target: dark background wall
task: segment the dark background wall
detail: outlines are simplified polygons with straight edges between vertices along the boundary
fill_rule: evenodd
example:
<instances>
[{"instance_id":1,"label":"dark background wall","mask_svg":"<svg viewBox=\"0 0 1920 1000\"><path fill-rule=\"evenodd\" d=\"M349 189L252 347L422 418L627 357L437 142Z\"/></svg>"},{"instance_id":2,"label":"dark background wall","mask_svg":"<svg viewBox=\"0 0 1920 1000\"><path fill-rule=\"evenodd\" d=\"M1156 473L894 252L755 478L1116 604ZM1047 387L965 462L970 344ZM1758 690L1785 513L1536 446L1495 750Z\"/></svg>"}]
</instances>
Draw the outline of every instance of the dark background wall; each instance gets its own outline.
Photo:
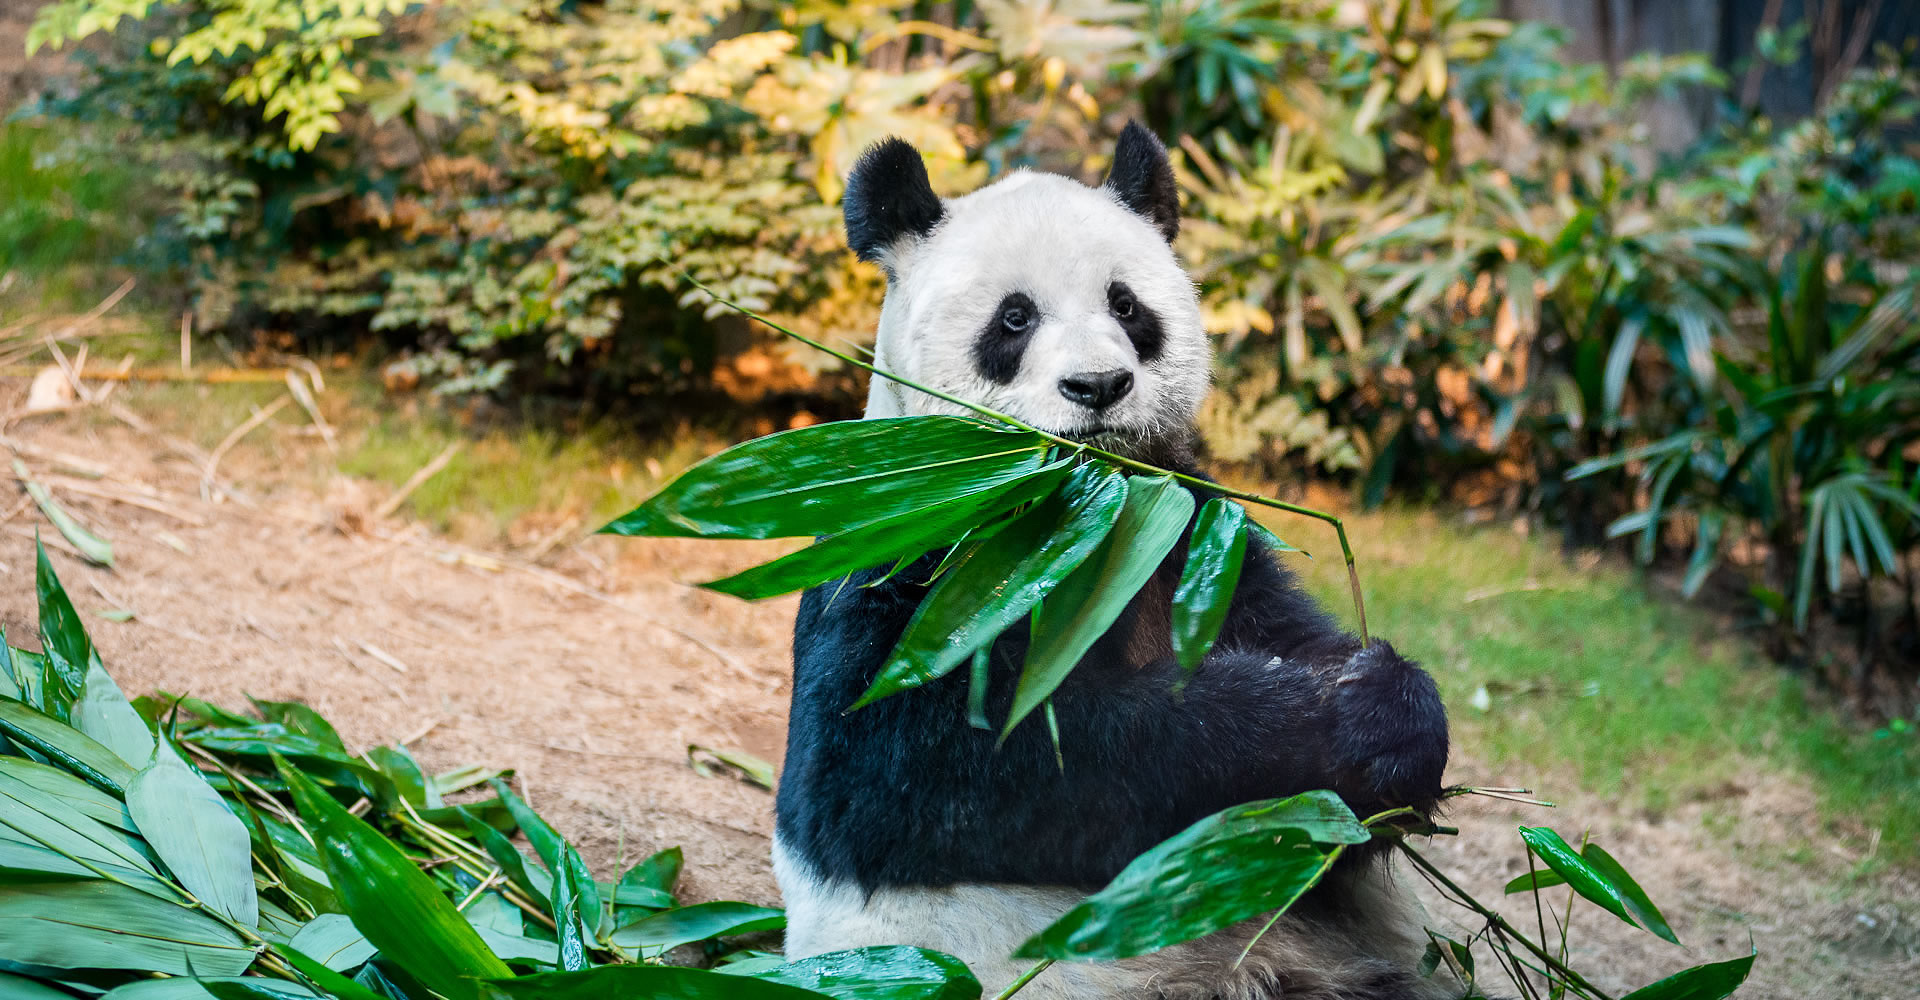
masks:
<instances>
[{"instance_id":1,"label":"dark background wall","mask_svg":"<svg viewBox=\"0 0 1920 1000\"><path fill-rule=\"evenodd\" d=\"M1722 68L1733 73L1743 103L1778 117L1795 117L1811 110L1830 87L1854 67L1870 59L1875 42L1904 46L1920 37L1920 0L1502 0L1502 12L1510 17L1556 23L1569 29L1570 54L1576 59L1616 64L1644 50L1668 53L1695 51L1711 53ZM1768 66L1763 73L1749 72L1756 34L1764 24L1781 28L1805 22L1809 28L1805 56L1794 66ZM1704 106L1692 109L1698 117L1712 112Z\"/></svg>"}]
</instances>

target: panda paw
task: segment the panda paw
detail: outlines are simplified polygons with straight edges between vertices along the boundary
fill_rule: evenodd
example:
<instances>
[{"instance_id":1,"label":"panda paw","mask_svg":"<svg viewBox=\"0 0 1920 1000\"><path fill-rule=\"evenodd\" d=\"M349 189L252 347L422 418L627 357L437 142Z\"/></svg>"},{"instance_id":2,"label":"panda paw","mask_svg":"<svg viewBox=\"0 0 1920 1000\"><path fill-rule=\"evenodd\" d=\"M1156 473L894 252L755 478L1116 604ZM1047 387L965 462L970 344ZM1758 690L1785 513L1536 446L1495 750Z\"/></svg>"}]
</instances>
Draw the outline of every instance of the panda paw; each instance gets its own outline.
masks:
<instances>
[{"instance_id":1,"label":"panda paw","mask_svg":"<svg viewBox=\"0 0 1920 1000\"><path fill-rule=\"evenodd\" d=\"M1438 801L1448 752L1447 726L1443 707L1433 680L1416 665L1400 656L1387 642L1379 641L1356 653L1327 678L1335 716L1336 789L1359 811L1410 805L1427 812Z\"/></svg>"}]
</instances>

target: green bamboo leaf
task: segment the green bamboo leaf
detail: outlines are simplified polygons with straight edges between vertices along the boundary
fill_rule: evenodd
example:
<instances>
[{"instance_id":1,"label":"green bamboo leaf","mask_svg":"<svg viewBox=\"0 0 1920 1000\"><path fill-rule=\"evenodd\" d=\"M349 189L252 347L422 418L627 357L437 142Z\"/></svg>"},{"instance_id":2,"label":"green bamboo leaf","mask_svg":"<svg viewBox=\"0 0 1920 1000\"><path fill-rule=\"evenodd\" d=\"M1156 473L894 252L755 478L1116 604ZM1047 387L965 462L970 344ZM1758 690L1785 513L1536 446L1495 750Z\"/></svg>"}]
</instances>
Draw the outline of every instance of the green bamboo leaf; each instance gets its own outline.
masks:
<instances>
[{"instance_id":1,"label":"green bamboo leaf","mask_svg":"<svg viewBox=\"0 0 1920 1000\"><path fill-rule=\"evenodd\" d=\"M112 751L68 725L13 699L0 699L0 731L13 741L37 752L52 762L103 790L118 796L134 776L135 770Z\"/></svg>"},{"instance_id":2,"label":"green bamboo leaf","mask_svg":"<svg viewBox=\"0 0 1920 1000\"><path fill-rule=\"evenodd\" d=\"M248 699L266 721L284 726L287 730L310 738L322 744L344 752L346 748L344 742L332 725L316 711L304 703L276 701L261 699L249 695Z\"/></svg>"},{"instance_id":3,"label":"green bamboo leaf","mask_svg":"<svg viewBox=\"0 0 1920 1000\"><path fill-rule=\"evenodd\" d=\"M557 881L561 868L569 863L568 856L572 854L571 864L579 864L579 859L565 839L528 806L502 781L496 778L489 783L525 834L551 876ZM582 866L577 873L575 888L579 898L578 906L582 914L598 914L602 908L596 885Z\"/></svg>"},{"instance_id":4,"label":"green bamboo leaf","mask_svg":"<svg viewBox=\"0 0 1920 1000\"><path fill-rule=\"evenodd\" d=\"M779 965L752 973L753 978L795 986L842 1000L978 1000L983 990L964 963L946 954L908 946L885 946L838 951Z\"/></svg>"},{"instance_id":5,"label":"green bamboo leaf","mask_svg":"<svg viewBox=\"0 0 1920 1000\"><path fill-rule=\"evenodd\" d=\"M1335 857L1321 846L1366 843L1371 836L1333 792L1317 791L1282 800L1268 800L1232 807L1198 822L1141 855L1104 888L1021 945L1015 957L1104 962L1146 954L1217 931L1254 915L1287 909L1325 874Z\"/></svg>"},{"instance_id":6,"label":"green bamboo leaf","mask_svg":"<svg viewBox=\"0 0 1920 1000\"><path fill-rule=\"evenodd\" d=\"M1609 351L1606 364L1603 385L1603 412L1608 421L1618 420L1628 378L1640 339L1643 323L1641 315L1635 314L1622 321Z\"/></svg>"},{"instance_id":7,"label":"green bamboo leaf","mask_svg":"<svg viewBox=\"0 0 1920 1000\"><path fill-rule=\"evenodd\" d=\"M1072 461L1063 459L1028 475L984 489L976 489L829 536L800 551L723 579L701 585L705 588L751 600L779 595L833 580L853 572L897 560L909 560L929 550L955 542L975 526L999 514L1038 499L1053 491L1065 479Z\"/></svg>"},{"instance_id":8,"label":"green bamboo leaf","mask_svg":"<svg viewBox=\"0 0 1920 1000\"><path fill-rule=\"evenodd\" d=\"M127 789L127 806L143 836L180 884L213 910L246 927L258 925L258 904L251 864L251 844L244 824L227 807L219 794L193 769L181 760L169 742L159 743L153 763L137 774Z\"/></svg>"},{"instance_id":9,"label":"green bamboo leaf","mask_svg":"<svg viewBox=\"0 0 1920 1000\"><path fill-rule=\"evenodd\" d=\"M563 841L560 846L559 864L552 869L553 887L550 912L554 920L558 947L558 963L564 971L579 971L588 967L587 942L591 940L590 929L597 930L599 923L599 911L585 909L581 882L591 888L592 881L574 848Z\"/></svg>"},{"instance_id":10,"label":"green bamboo leaf","mask_svg":"<svg viewBox=\"0 0 1920 1000\"><path fill-rule=\"evenodd\" d=\"M646 998L650 1000L820 1000L825 995L785 984L700 969L660 965L635 964L606 966L579 972L557 972L500 980L488 984L490 989L508 1000L607 1000L611 998Z\"/></svg>"},{"instance_id":11,"label":"green bamboo leaf","mask_svg":"<svg viewBox=\"0 0 1920 1000\"><path fill-rule=\"evenodd\" d=\"M1028 613L1046 593L1084 561L1111 530L1126 500L1127 478L1090 463L1075 469L1061 490L1032 507L990 543L975 548L948 570L923 600L882 670L854 708L942 676Z\"/></svg>"},{"instance_id":12,"label":"green bamboo leaf","mask_svg":"<svg viewBox=\"0 0 1920 1000\"><path fill-rule=\"evenodd\" d=\"M167 1000L198 1000L203 997L210 997L216 1000L305 1000L316 996L311 990L298 984L257 977L217 979L200 979L193 982L202 989L196 994L183 991ZM143 1000L155 1000L154 996L147 996Z\"/></svg>"},{"instance_id":13,"label":"green bamboo leaf","mask_svg":"<svg viewBox=\"0 0 1920 1000\"><path fill-rule=\"evenodd\" d=\"M1098 547L1054 588L1033 618L1032 641L1001 739L1051 696L1094 643L1105 633L1177 544L1191 520L1195 504L1193 494L1169 477L1131 476L1128 482L1123 508Z\"/></svg>"},{"instance_id":14,"label":"green bamboo leaf","mask_svg":"<svg viewBox=\"0 0 1920 1000\"><path fill-rule=\"evenodd\" d=\"M13 962L62 968L123 969L180 976L238 976L251 964L255 953L236 934L211 918L180 905L103 879L9 883L0 894L0 954Z\"/></svg>"},{"instance_id":15,"label":"green bamboo leaf","mask_svg":"<svg viewBox=\"0 0 1920 1000\"><path fill-rule=\"evenodd\" d=\"M601 530L620 535L748 539L834 534L935 503L963 488L985 488L1030 474L1042 466L1048 443L1031 432L1008 430L966 417L919 416L829 423L773 434L731 448L693 467L639 507Z\"/></svg>"},{"instance_id":16,"label":"green bamboo leaf","mask_svg":"<svg viewBox=\"0 0 1920 1000\"><path fill-rule=\"evenodd\" d=\"M183 976L165 979L138 980L108 991L99 1000L220 1000L286 1000L290 998L312 998L317 995L305 987L294 983L253 977L211 977L191 978Z\"/></svg>"},{"instance_id":17,"label":"green bamboo leaf","mask_svg":"<svg viewBox=\"0 0 1920 1000\"><path fill-rule=\"evenodd\" d=\"M0 838L41 848L76 862L129 870L156 881L160 874L138 839L91 818L63 800L11 775L0 774ZM147 887L147 879L138 883Z\"/></svg>"},{"instance_id":18,"label":"green bamboo leaf","mask_svg":"<svg viewBox=\"0 0 1920 1000\"><path fill-rule=\"evenodd\" d=\"M33 979L0 971L0 1000L73 1000L71 995Z\"/></svg>"},{"instance_id":19,"label":"green bamboo leaf","mask_svg":"<svg viewBox=\"0 0 1920 1000\"><path fill-rule=\"evenodd\" d=\"M476 924L475 929L487 946L503 961L550 966L561 965L561 948L556 943L527 937L522 934L504 932Z\"/></svg>"},{"instance_id":20,"label":"green bamboo leaf","mask_svg":"<svg viewBox=\"0 0 1920 1000\"><path fill-rule=\"evenodd\" d=\"M83 694L88 668L97 656L80 618L51 566L43 545L36 539L36 584L45 666L43 697L48 714L63 722L70 721L72 704Z\"/></svg>"},{"instance_id":21,"label":"green bamboo leaf","mask_svg":"<svg viewBox=\"0 0 1920 1000\"><path fill-rule=\"evenodd\" d=\"M1522 839L1532 851L1582 897L1610 912L1631 925L1639 926L1630 914L1621 891L1607 876L1597 871L1552 829L1520 827Z\"/></svg>"},{"instance_id":22,"label":"green bamboo leaf","mask_svg":"<svg viewBox=\"0 0 1920 1000\"><path fill-rule=\"evenodd\" d=\"M105 671L98 657L94 655L87 666L82 695L72 706L71 721L74 727L104 745L132 767L141 767L154 757L155 737L118 685Z\"/></svg>"},{"instance_id":23,"label":"green bamboo leaf","mask_svg":"<svg viewBox=\"0 0 1920 1000\"><path fill-rule=\"evenodd\" d=\"M137 833L137 829L124 803L116 797L100 790L68 772L55 767L19 757L0 757L0 774L23 782L93 820L128 834Z\"/></svg>"},{"instance_id":24,"label":"green bamboo leaf","mask_svg":"<svg viewBox=\"0 0 1920 1000\"><path fill-rule=\"evenodd\" d=\"M525 892L537 903L544 907L550 906L552 879L545 871L528 867L525 858L506 836L464 808L456 807L474 837L501 868L511 883Z\"/></svg>"},{"instance_id":25,"label":"green bamboo leaf","mask_svg":"<svg viewBox=\"0 0 1920 1000\"><path fill-rule=\"evenodd\" d=\"M636 864L621 877L619 884L622 888L633 886L648 887L671 894L684 866L684 856L681 848L676 846L660 851Z\"/></svg>"},{"instance_id":26,"label":"green bamboo leaf","mask_svg":"<svg viewBox=\"0 0 1920 1000\"><path fill-rule=\"evenodd\" d=\"M326 967L289 944L273 944L271 949L301 974L331 996L343 1000L388 1000L354 981Z\"/></svg>"},{"instance_id":27,"label":"green bamboo leaf","mask_svg":"<svg viewBox=\"0 0 1920 1000\"><path fill-rule=\"evenodd\" d=\"M614 945L641 953L643 957L655 957L681 945L713 938L781 929L785 927L784 911L740 902L720 901L693 905L648 915L616 929L610 939Z\"/></svg>"},{"instance_id":28,"label":"green bamboo leaf","mask_svg":"<svg viewBox=\"0 0 1920 1000\"><path fill-rule=\"evenodd\" d=\"M1675 945L1681 944L1661 912L1650 899L1644 890L1612 856L1597 844L1589 843L1582 847L1581 856L1593 870L1615 888L1626 907L1643 928Z\"/></svg>"},{"instance_id":29,"label":"green bamboo leaf","mask_svg":"<svg viewBox=\"0 0 1920 1000\"><path fill-rule=\"evenodd\" d=\"M288 941L289 946L331 970L342 972L358 967L377 954L377 949L354 925L348 916L337 913L324 913L315 917Z\"/></svg>"},{"instance_id":30,"label":"green bamboo leaf","mask_svg":"<svg viewBox=\"0 0 1920 1000\"><path fill-rule=\"evenodd\" d=\"M1550 870L1529 872L1510 881L1505 885L1504 894L1511 895L1537 891L1566 884L1566 880L1556 873Z\"/></svg>"},{"instance_id":31,"label":"green bamboo leaf","mask_svg":"<svg viewBox=\"0 0 1920 1000\"><path fill-rule=\"evenodd\" d=\"M1173 644L1176 658L1183 672L1190 674L1198 667L1217 638L1238 583L1247 543L1245 508L1223 496L1209 501L1202 507L1190 540L1187 559L1174 595L1171 611Z\"/></svg>"},{"instance_id":32,"label":"green bamboo leaf","mask_svg":"<svg viewBox=\"0 0 1920 1000\"><path fill-rule=\"evenodd\" d=\"M1637 990L1625 996L1620 1000L1724 1000L1746 981L1758 952L1737 959L1693 967Z\"/></svg>"},{"instance_id":33,"label":"green bamboo leaf","mask_svg":"<svg viewBox=\"0 0 1920 1000\"><path fill-rule=\"evenodd\" d=\"M26 467L16 458L13 463L14 470L26 491L43 513L62 535L85 559L98 565L109 567L113 566L113 548L111 543L90 531L57 503L44 485L31 479Z\"/></svg>"},{"instance_id":34,"label":"green bamboo leaf","mask_svg":"<svg viewBox=\"0 0 1920 1000\"><path fill-rule=\"evenodd\" d=\"M303 774L279 759L275 760L303 819L312 831L328 876L348 916L381 953L433 990L452 1000L481 1000L477 980L501 978L512 975L432 881L400 849L363 820L351 814Z\"/></svg>"}]
</instances>

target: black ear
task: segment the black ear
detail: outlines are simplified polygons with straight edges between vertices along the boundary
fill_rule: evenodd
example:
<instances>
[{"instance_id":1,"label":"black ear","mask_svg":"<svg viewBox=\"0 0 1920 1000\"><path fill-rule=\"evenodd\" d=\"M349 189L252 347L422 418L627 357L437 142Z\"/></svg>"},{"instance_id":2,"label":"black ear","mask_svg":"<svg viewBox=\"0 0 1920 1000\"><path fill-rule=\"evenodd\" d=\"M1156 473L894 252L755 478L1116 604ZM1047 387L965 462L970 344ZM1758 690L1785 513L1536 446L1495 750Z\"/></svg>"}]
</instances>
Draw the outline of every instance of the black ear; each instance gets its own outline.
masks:
<instances>
[{"instance_id":1,"label":"black ear","mask_svg":"<svg viewBox=\"0 0 1920 1000\"><path fill-rule=\"evenodd\" d=\"M942 203L932 189L921 156L908 142L890 137L865 150L851 172L843 200L843 213L848 244L860 260L878 261L883 250L909 235L926 235L944 215Z\"/></svg>"},{"instance_id":2,"label":"black ear","mask_svg":"<svg viewBox=\"0 0 1920 1000\"><path fill-rule=\"evenodd\" d=\"M1136 121L1129 121L1118 139L1110 172L1103 186L1114 193L1126 207L1154 224L1170 244L1179 231L1179 206L1175 180L1166 150L1161 141Z\"/></svg>"}]
</instances>

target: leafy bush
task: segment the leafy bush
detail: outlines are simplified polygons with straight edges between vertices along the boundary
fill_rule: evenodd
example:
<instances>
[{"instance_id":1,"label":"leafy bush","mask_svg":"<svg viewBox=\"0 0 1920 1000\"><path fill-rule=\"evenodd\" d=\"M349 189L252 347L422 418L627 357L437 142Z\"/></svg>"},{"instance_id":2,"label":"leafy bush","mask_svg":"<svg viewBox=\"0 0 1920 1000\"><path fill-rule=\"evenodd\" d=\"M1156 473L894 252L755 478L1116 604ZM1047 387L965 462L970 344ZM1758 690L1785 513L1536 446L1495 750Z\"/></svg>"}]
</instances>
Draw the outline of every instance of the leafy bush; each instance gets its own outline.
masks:
<instances>
[{"instance_id":1,"label":"leafy bush","mask_svg":"<svg viewBox=\"0 0 1920 1000\"><path fill-rule=\"evenodd\" d=\"M874 329L881 278L840 250L833 205L852 155L882 134L902 134L925 152L944 191L1020 165L1076 169L1130 113L1183 140L1179 169L1189 220L1179 245L1202 281L1206 323L1219 336L1223 390L1202 417L1219 458L1271 472L1303 467L1356 479L1367 503L1400 489L1489 509L1548 513L1577 545L1634 533L1641 557L1694 548L1692 582L1736 549L1784 623L1801 628L1849 578L1885 578L1915 547L1908 507L1914 454L1913 312L1903 309L1920 255L1920 163L1911 146L1920 93L1912 52L1883 51L1836 88L1816 115L1789 127L1743 116L1722 73L1701 55L1639 56L1617 69L1567 64L1554 31L1498 18L1491 0L1275 0L922 4L815 1L771 7L721 0L581 5L543 0L444 3L60 0L43 10L30 43L57 45L113 31L77 92L39 105L49 116L104 124L118 154L145 158L172 207L157 239L192 276L202 328L280 326L331 337L374 333L401 349L391 380L452 391L560 389L593 405L662 401L683 390L826 397L825 411L851 408L851 380L727 317L683 276L822 339L861 345ZM1765 337L1773 302L1795 303L1812 270L1830 287L1806 299L1816 341L1880 307L1875 346L1845 360L1849 386L1873 388L1871 414L1817 422L1826 444L1805 446ZM1693 149L1655 157L1644 120L1649 103L1683 94L1723 109ZM1696 429L1719 437L1724 470L1661 479L1636 450ZM1893 493L1847 492L1843 518L1873 516L1854 545L1844 520L1809 524L1813 491L1856 472ZM1792 454L1756 463L1736 424L1764 406ZM1801 586L1800 567L1826 566L1824 587ZM1836 388L1833 407L1865 401Z\"/></svg>"}]
</instances>

